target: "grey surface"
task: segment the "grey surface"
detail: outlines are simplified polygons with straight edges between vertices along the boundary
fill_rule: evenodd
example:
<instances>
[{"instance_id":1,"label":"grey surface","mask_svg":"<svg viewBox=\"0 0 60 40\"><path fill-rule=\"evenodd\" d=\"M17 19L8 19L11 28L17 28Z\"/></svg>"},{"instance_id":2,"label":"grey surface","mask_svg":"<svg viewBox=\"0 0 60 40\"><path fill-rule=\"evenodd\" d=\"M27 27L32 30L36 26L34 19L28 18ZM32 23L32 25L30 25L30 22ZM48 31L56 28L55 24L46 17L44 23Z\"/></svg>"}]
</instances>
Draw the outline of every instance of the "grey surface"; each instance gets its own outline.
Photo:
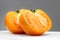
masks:
<instances>
[{"instance_id":1,"label":"grey surface","mask_svg":"<svg viewBox=\"0 0 60 40\"><path fill-rule=\"evenodd\" d=\"M6 13L7 12L13 10L17 10L21 8L33 9L40 8L45 11L46 11L48 15L49 15L52 20L53 24L53 26L51 30L56 31L60 31L60 0L0 0L0 30L5 30L5 27L3 21L5 20L3 20Z\"/></svg>"}]
</instances>

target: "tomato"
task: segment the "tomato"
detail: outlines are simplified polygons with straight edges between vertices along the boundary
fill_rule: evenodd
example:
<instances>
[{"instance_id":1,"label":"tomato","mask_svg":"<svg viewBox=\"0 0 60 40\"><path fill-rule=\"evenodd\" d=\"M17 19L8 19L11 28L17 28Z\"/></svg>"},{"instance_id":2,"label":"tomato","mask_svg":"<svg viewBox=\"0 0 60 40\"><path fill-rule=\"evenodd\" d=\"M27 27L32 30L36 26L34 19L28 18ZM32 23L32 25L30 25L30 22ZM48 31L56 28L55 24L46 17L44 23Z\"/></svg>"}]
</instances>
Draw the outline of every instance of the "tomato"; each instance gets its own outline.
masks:
<instances>
[{"instance_id":1,"label":"tomato","mask_svg":"<svg viewBox=\"0 0 60 40\"><path fill-rule=\"evenodd\" d=\"M22 12L24 13L24 14L20 16L19 21L19 25L20 23L21 27L26 34L31 35L41 35L45 32L49 30L52 26L52 24L51 20L47 14L43 11L39 9L38 9L34 11L27 10L29 11Z\"/></svg>"},{"instance_id":2,"label":"tomato","mask_svg":"<svg viewBox=\"0 0 60 40\"><path fill-rule=\"evenodd\" d=\"M6 27L10 32L18 34L21 33L23 33L23 31L20 26L18 22L17 24L17 18L19 17L17 17L19 13L18 13L14 11L11 11L7 13L4 20L4 25L5 23Z\"/></svg>"},{"instance_id":3,"label":"tomato","mask_svg":"<svg viewBox=\"0 0 60 40\"><path fill-rule=\"evenodd\" d=\"M52 25L52 22L50 18L47 14L47 13L40 9L32 10L25 9L21 9L17 11L18 12L12 11L8 12L6 15L4 20L4 24L5 24L7 29L11 32L14 33L18 33L16 34L21 33L25 33L29 35L41 35L47 31L51 29Z\"/></svg>"}]
</instances>

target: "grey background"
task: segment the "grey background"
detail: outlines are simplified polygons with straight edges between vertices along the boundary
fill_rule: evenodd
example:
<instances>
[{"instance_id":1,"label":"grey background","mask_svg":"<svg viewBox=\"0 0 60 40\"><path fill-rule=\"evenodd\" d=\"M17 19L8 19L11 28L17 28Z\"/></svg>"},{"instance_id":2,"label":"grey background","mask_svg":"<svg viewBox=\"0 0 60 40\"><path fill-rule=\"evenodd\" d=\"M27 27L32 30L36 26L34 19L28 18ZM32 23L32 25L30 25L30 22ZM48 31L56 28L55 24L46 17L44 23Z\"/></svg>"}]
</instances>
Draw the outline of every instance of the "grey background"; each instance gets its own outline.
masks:
<instances>
[{"instance_id":1,"label":"grey background","mask_svg":"<svg viewBox=\"0 0 60 40\"><path fill-rule=\"evenodd\" d=\"M20 9L21 8L33 9L40 8L43 10L47 12L47 13L50 17L52 19L53 25L51 30L54 31L60 31L60 0L0 0L0 30L6 30L6 29L3 22L4 21L4 17L6 13L7 12L13 10L15 11Z\"/></svg>"}]
</instances>

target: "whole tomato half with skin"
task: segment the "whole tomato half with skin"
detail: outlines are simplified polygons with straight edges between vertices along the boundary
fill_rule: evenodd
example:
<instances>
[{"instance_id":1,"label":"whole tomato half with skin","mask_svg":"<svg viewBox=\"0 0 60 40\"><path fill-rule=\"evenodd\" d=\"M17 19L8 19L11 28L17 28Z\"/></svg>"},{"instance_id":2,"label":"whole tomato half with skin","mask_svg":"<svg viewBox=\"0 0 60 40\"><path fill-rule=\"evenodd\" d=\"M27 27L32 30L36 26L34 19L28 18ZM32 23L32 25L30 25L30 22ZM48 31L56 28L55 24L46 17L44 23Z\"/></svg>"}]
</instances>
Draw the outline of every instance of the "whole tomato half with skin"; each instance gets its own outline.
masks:
<instances>
[{"instance_id":1,"label":"whole tomato half with skin","mask_svg":"<svg viewBox=\"0 0 60 40\"><path fill-rule=\"evenodd\" d=\"M7 29L11 32L16 34L23 33L24 33L19 24L19 19L20 13L17 13L20 11L14 12L16 11L11 11L7 13L6 12L5 20L4 18L4 23Z\"/></svg>"},{"instance_id":2,"label":"whole tomato half with skin","mask_svg":"<svg viewBox=\"0 0 60 40\"><path fill-rule=\"evenodd\" d=\"M19 24L25 33L29 35L41 35L45 32L51 29L52 25L51 19L50 18L45 12L40 9L35 9L37 10L30 10L32 11L28 10L25 10L19 18Z\"/></svg>"}]
</instances>

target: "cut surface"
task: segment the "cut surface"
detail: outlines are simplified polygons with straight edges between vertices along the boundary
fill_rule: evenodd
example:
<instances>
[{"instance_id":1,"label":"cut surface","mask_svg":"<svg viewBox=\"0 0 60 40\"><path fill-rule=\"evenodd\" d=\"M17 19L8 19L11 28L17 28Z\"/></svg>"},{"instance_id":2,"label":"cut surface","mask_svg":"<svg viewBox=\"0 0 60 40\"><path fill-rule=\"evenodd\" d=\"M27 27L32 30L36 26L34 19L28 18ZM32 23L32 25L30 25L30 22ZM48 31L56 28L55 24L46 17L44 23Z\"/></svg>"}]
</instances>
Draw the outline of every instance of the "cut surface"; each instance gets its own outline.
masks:
<instances>
[{"instance_id":1,"label":"cut surface","mask_svg":"<svg viewBox=\"0 0 60 40\"><path fill-rule=\"evenodd\" d=\"M17 15L17 24L19 24L19 18L21 15L19 12Z\"/></svg>"},{"instance_id":2,"label":"cut surface","mask_svg":"<svg viewBox=\"0 0 60 40\"><path fill-rule=\"evenodd\" d=\"M40 16L40 22L43 27L44 25L44 31L49 31L47 30L51 29L52 25L52 23L50 18L45 12L40 9L37 9L35 13L39 14Z\"/></svg>"},{"instance_id":3,"label":"cut surface","mask_svg":"<svg viewBox=\"0 0 60 40\"><path fill-rule=\"evenodd\" d=\"M46 26L47 24L47 19L41 15L37 13L33 14L37 17L40 21L39 21L42 26Z\"/></svg>"}]
</instances>

